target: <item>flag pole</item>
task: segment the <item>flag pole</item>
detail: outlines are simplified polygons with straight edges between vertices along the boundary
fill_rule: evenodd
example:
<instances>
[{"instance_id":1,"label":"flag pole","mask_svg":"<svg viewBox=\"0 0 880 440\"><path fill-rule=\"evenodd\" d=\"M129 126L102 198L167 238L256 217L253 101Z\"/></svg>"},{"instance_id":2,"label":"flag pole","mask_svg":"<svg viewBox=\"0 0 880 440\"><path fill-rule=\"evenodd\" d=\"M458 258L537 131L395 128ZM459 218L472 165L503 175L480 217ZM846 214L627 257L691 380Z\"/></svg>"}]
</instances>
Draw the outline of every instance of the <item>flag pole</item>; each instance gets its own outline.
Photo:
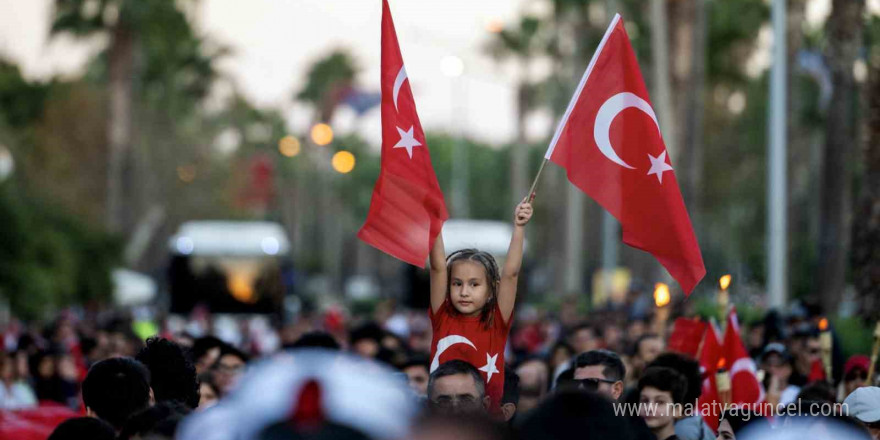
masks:
<instances>
[{"instance_id":1,"label":"flag pole","mask_svg":"<svg viewBox=\"0 0 880 440\"><path fill-rule=\"evenodd\" d=\"M548 159L544 158L527 195L530 203L534 198L535 190L537 186L540 177L544 168L548 161Z\"/></svg>"}]
</instances>

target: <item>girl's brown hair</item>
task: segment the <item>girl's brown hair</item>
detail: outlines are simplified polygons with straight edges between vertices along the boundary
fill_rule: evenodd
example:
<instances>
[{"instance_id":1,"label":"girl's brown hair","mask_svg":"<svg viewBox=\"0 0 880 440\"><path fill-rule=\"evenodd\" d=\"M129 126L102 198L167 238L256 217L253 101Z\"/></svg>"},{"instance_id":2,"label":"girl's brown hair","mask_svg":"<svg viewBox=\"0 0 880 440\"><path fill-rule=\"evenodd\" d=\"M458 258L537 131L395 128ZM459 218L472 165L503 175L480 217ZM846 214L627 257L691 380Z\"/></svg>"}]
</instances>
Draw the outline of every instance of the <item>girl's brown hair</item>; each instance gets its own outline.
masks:
<instances>
[{"instance_id":1,"label":"girl's brown hair","mask_svg":"<svg viewBox=\"0 0 880 440\"><path fill-rule=\"evenodd\" d=\"M451 279L452 267L454 263L462 261L472 261L482 265L485 269L489 291L489 297L481 312L480 319L485 328L492 327L494 320L494 312L497 301L498 286L500 282L500 272L497 264L494 258L489 253L473 249L463 249L452 253L447 258L447 274L446 297L447 303L450 308L451 313L459 313L452 305L451 298Z\"/></svg>"}]
</instances>

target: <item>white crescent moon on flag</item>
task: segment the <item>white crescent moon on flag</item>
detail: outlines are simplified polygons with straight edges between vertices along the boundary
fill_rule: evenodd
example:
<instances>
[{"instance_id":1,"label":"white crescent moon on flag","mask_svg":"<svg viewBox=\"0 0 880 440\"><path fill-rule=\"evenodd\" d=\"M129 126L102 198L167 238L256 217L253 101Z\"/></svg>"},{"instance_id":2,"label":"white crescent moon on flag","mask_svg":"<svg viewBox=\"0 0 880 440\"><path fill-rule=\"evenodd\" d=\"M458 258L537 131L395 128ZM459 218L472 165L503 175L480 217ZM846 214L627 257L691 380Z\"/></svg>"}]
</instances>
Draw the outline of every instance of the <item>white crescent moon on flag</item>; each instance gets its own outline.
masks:
<instances>
[{"instance_id":1,"label":"white crescent moon on flag","mask_svg":"<svg viewBox=\"0 0 880 440\"><path fill-rule=\"evenodd\" d=\"M634 94L629 92L623 92L613 96L604 102L600 108L597 114L594 126L594 139L601 153L613 162L623 167L630 169L636 169L621 159L611 145L609 131L614 118L621 112L626 109L634 107L644 112L651 117L660 132L659 124L653 109L648 102Z\"/></svg>"},{"instance_id":2,"label":"white crescent moon on flag","mask_svg":"<svg viewBox=\"0 0 880 440\"><path fill-rule=\"evenodd\" d=\"M404 82L407 78L407 74L405 70L405 66L402 66L399 71L395 80L393 87L393 100L395 107L396 112L398 109L398 97L400 89Z\"/></svg>"},{"instance_id":3,"label":"white crescent moon on flag","mask_svg":"<svg viewBox=\"0 0 880 440\"><path fill-rule=\"evenodd\" d=\"M459 343L463 343L468 345L476 350L476 348L473 343L463 336L457 335L450 335L439 340L437 344L437 350L431 362L429 373L431 373L439 367L439 359L441 355L445 350L454 345Z\"/></svg>"}]
</instances>

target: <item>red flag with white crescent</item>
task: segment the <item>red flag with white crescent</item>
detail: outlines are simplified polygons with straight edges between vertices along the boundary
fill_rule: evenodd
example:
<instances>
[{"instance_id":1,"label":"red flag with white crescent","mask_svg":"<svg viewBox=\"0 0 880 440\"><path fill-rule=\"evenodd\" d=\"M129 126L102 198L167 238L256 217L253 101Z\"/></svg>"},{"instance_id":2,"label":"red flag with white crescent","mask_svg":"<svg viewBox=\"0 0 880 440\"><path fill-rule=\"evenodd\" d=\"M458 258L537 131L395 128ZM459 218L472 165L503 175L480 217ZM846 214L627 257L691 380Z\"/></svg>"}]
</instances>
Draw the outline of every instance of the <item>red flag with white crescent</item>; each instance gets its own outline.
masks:
<instances>
[{"instance_id":1,"label":"red flag with white crescent","mask_svg":"<svg viewBox=\"0 0 880 440\"><path fill-rule=\"evenodd\" d=\"M545 158L565 168L570 181L601 205L621 223L623 240L628 245L651 253L679 283L685 293L689 294L706 273L701 254L660 130L659 124L621 17L616 14L591 61L548 148Z\"/></svg>"},{"instance_id":2,"label":"red flag with white crescent","mask_svg":"<svg viewBox=\"0 0 880 440\"><path fill-rule=\"evenodd\" d=\"M381 51L381 100L382 134L381 168L379 177L375 185L367 220L357 235L360 239L386 253L415 266L423 267L443 223L448 217L443 195L434 171L423 131L417 113L413 95L400 50L392 18L387 0L383 0Z\"/></svg>"}]
</instances>

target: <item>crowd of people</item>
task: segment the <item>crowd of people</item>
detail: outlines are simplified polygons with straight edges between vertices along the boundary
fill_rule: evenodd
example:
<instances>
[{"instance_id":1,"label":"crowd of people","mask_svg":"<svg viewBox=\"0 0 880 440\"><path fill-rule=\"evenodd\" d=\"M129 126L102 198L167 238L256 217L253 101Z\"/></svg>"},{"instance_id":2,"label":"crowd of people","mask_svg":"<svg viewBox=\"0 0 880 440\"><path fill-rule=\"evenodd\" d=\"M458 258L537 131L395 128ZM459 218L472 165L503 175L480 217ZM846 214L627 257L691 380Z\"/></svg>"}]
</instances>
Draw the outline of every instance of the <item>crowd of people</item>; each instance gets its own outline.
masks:
<instances>
[{"instance_id":1,"label":"crowd of people","mask_svg":"<svg viewBox=\"0 0 880 440\"><path fill-rule=\"evenodd\" d=\"M347 323L334 310L276 329L277 348L266 349L243 324L234 344L214 336L210 319L204 324L175 325L166 319L157 336L144 340L135 335L131 321L113 313L91 316L64 313L43 329L10 325L3 334L4 349L0 354L0 407L5 415L20 410L66 407L76 416L62 423L53 431L51 439L82 438L386 438L385 432L407 432L401 438L561 438L736 439L749 426L782 432L797 432L790 420L838 421L853 438L880 438L880 388L868 386L869 357L858 354L837 365L831 378L811 381L817 359L820 363L818 309L798 308L787 317L771 311L763 320L749 323L743 339L762 372L767 400L790 406L808 402L848 403L831 417L749 417L748 412L719 412L717 432L700 415L620 413L611 403L683 404L699 400L703 378L695 358L666 350L666 338L655 332L650 316L633 315L639 308L633 302L583 316L564 308L554 316L523 307L508 342L502 396L493 412L481 366L455 359L431 369L431 328L424 311L395 311L380 307L373 318ZM277 402L277 418L251 430L253 437L226 437L241 423L234 408L264 405L263 399ZM402 428L383 427L380 413L391 403L362 388L379 382L413 400L389 414ZM301 374L282 387L260 382L279 364L290 363L290 374ZM333 392L335 397L318 398L318 408L305 409L310 395L301 389L308 380L317 381L320 393ZM327 365L312 378L292 370L298 364ZM349 413L328 409L339 405L374 419L374 427ZM228 405L225 430L210 415ZM348 365L347 374L331 374L338 362ZM825 431L807 430L805 436ZM276 427L272 436L263 431ZM309 436L290 434L301 430Z\"/></svg>"},{"instance_id":2,"label":"crowd of people","mask_svg":"<svg viewBox=\"0 0 880 440\"><path fill-rule=\"evenodd\" d=\"M729 314L723 345L735 347L739 357L731 360L730 377L747 370L758 393L751 401L733 402L723 359L715 373L676 342L668 319L652 315L644 293L634 292L622 303L611 302L585 316L567 302L553 315L524 305L514 314L526 226L533 212L526 199L515 210L513 234L505 262L501 268L490 254L469 248L447 254L439 234L430 254L430 309L401 311L384 303L371 317L351 320L336 307L271 326L261 319L235 321L197 309L189 318L167 317L155 328L116 314L63 314L43 329L14 322L4 328L0 358L0 437L16 431L18 438L234 440L245 439L413 439L425 440L514 439L596 439L699 440L749 438L828 438L880 440L880 390L869 376L872 366L868 356L856 355L843 362L839 343L831 345L833 330L815 307L795 307L784 315L774 311L740 329L734 313ZM25 434L27 422L60 408L64 410L50 432ZM702 341L705 346L714 329L684 337ZM707 412L688 410L720 401L725 404ZM768 403L775 411L760 411Z\"/></svg>"}]
</instances>

